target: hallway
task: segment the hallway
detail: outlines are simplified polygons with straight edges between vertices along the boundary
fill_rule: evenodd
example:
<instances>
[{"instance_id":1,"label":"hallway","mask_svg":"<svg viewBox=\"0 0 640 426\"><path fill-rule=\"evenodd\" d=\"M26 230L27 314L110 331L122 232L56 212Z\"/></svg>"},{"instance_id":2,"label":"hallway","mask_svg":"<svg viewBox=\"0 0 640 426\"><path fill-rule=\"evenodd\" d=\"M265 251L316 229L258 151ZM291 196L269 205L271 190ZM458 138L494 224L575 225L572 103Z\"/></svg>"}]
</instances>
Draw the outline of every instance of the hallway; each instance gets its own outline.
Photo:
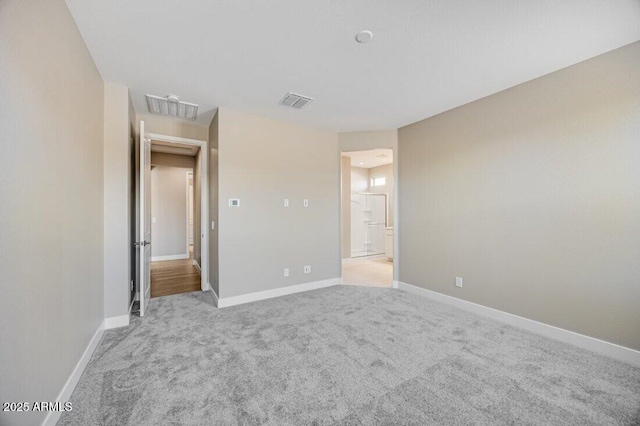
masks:
<instances>
[{"instance_id":1,"label":"hallway","mask_svg":"<svg viewBox=\"0 0 640 426\"><path fill-rule=\"evenodd\" d=\"M151 262L151 298L177 294L188 292L197 291L201 289L201 282L200 273L197 268L193 265L193 246L189 246L190 257L188 259Z\"/></svg>"}]
</instances>

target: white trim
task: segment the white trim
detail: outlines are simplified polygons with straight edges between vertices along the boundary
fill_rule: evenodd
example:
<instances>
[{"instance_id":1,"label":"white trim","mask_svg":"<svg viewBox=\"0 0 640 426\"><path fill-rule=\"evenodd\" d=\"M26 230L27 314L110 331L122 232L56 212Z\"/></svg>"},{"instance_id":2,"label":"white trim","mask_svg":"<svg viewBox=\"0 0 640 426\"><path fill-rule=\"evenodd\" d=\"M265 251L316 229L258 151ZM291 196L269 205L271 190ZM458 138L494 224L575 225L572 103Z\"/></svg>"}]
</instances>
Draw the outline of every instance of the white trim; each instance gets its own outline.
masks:
<instances>
[{"instance_id":1,"label":"white trim","mask_svg":"<svg viewBox=\"0 0 640 426\"><path fill-rule=\"evenodd\" d=\"M62 403L68 402L95 350L98 346L104 334L105 328L105 322L103 321L97 329L75 367L55 401ZM60 411L50 411L45 418L42 424L44 426L55 426L61 416L62 412Z\"/></svg>"},{"instance_id":2,"label":"white trim","mask_svg":"<svg viewBox=\"0 0 640 426\"><path fill-rule=\"evenodd\" d=\"M585 349L627 363L640 367L640 351L625 347L550 325L495 309L415 286L399 281L398 288L409 293L425 297L431 300L449 305L505 323L540 335Z\"/></svg>"},{"instance_id":3,"label":"white trim","mask_svg":"<svg viewBox=\"0 0 640 426\"><path fill-rule=\"evenodd\" d=\"M180 260L189 259L189 253L185 253L187 254L170 255L162 256L153 256L151 259L152 262L161 261L176 260Z\"/></svg>"},{"instance_id":4,"label":"white trim","mask_svg":"<svg viewBox=\"0 0 640 426\"><path fill-rule=\"evenodd\" d=\"M115 317L105 318L104 323L104 327L106 330L121 327L128 326L130 322L130 317L127 313L127 315L124 315Z\"/></svg>"},{"instance_id":5,"label":"white trim","mask_svg":"<svg viewBox=\"0 0 640 426\"><path fill-rule=\"evenodd\" d=\"M200 273L201 271L201 270L200 266L195 258L194 260L193 258L192 264L197 268ZM208 286L210 287L208 282L207 285Z\"/></svg>"},{"instance_id":6,"label":"white trim","mask_svg":"<svg viewBox=\"0 0 640 426\"><path fill-rule=\"evenodd\" d=\"M191 212L190 199L190 190L189 179L190 175L193 175L193 169L186 172L186 252L189 253L190 251L189 249L193 235L190 236L190 216ZM194 219L194 232L195 230L195 217Z\"/></svg>"},{"instance_id":7,"label":"white trim","mask_svg":"<svg viewBox=\"0 0 640 426\"><path fill-rule=\"evenodd\" d=\"M306 283L284 287L237 296L222 298L218 299L217 307L222 308L242 304L278 297L327 287L339 285L341 280L338 278L331 279Z\"/></svg>"},{"instance_id":8,"label":"white trim","mask_svg":"<svg viewBox=\"0 0 640 426\"><path fill-rule=\"evenodd\" d=\"M210 285L210 283L207 283L208 287L209 287L208 290L210 290L212 294L214 299L214 303L216 307L219 307L219 298L217 294Z\"/></svg>"}]
</instances>

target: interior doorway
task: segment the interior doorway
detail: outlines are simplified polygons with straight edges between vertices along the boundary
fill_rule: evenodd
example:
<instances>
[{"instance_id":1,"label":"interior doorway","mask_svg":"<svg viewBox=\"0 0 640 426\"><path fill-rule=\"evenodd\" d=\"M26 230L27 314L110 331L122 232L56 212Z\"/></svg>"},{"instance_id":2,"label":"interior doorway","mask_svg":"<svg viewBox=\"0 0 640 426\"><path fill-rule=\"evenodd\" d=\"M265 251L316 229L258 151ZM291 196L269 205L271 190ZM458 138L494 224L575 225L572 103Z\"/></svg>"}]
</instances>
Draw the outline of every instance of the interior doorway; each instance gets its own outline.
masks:
<instances>
[{"instance_id":1,"label":"interior doorway","mask_svg":"<svg viewBox=\"0 0 640 426\"><path fill-rule=\"evenodd\" d=\"M195 156L186 154L197 154L197 150L185 150L185 154L176 154L167 152L166 146L152 143L151 152L151 268L151 298L200 290L200 272L196 266L197 261L193 245L194 236L193 185L193 176L195 164Z\"/></svg>"},{"instance_id":2,"label":"interior doorway","mask_svg":"<svg viewBox=\"0 0 640 426\"><path fill-rule=\"evenodd\" d=\"M395 189L393 149L374 149L374 150L341 152L342 227L342 278L343 284L389 287L393 286L394 262L394 229L395 213L394 209Z\"/></svg>"},{"instance_id":3,"label":"interior doorway","mask_svg":"<svg viewBox=\"0 0 640 426\"><path fill-rule=\"evenodd\" d=\"M140 159L138 202L138 232L140 240L137 244L140 249L137 275L139 279L136 298L139 304L139 312L142 317L151 303L151 298L199 290L208 290L208 234L206 227L208 220L208 170L206 150L206 141L188 139L144 132L144 122L141 122Z\"/></svg>"}]
</instances>

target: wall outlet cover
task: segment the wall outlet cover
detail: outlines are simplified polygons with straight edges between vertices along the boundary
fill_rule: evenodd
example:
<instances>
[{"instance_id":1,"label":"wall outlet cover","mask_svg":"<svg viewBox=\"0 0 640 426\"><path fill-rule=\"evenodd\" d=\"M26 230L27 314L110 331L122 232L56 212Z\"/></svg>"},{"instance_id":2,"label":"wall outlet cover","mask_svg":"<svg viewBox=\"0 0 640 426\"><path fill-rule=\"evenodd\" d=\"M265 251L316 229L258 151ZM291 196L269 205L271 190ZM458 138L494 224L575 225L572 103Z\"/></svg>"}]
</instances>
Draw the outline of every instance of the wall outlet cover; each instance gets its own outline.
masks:
<instances>
[{"instance_id":1,"label":"wall outlet cover","mask_svg":"<svg viewBox=\"0 0 640 426\"><path fill-rule=\"evenodd\" d=\"M285 268L284 271L284 277L289 277L290 274L289 269L290 268Z\"/></svg>"},{"instance_id":2,"label":"wall outlet cover","mask_svg":"<svg viewBox=\"0 0 640 426\"><path fill-rule=\"evenodd\" d=\"M306 265L305 267L304 265L304 273L307 274L311 273L311 267L310 265Z\"/></svg>"},{"instance_id":3,"label":"wall outlet cover","mask_svg":"<svg viewBox=\"0 0 640 426\"><path fill-rule=\"evenodd\" d=\"M283 202L284 207L289 207L289 200L288 198L284 198L284 204Z\"/></svg>"},{"instance_id":4,"label":"wall outlet cover","mask_svg":"<svg viewBox=\"0 0 640 426\"><path fill-rule=\"evenodd\" d=\"M460 277L456 277L456 284L455 282L456 287L463 287L463 279Z\"/></svg>"}]
</instances>

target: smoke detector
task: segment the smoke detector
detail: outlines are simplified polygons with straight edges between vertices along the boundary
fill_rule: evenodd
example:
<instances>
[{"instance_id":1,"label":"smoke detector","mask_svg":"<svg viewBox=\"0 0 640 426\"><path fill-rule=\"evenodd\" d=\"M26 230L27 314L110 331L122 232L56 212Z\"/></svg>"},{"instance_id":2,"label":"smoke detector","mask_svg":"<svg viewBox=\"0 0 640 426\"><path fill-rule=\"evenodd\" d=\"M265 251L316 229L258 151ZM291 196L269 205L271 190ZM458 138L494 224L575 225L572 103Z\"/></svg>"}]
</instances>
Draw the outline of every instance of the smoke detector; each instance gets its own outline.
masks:
<instances>
[{"instance_id":1,"label":"smoke detector","mask_svg":"<svg viewBox=\"0 0 640 426\"><path fill-rule=\"evenodd\" d=\"M175 95L170 95L166 97L161 97L147 94L146 98L148 109L151 114L161 115L191 120L196 120L199 105L191 103L180 101L179 97Z\"/></svg>"},{"instance_id":2,"label":"smoke detector","mask_svg":"<svg viewBox=\"0 0 640 426\"><path fill-rule=\"evenodd\" d=\"M373 33L372 32L367 30L363 30L356 34L355 39L358 43L364 44L369 42L371 41L373 37Z\"/></svg>"},{"instance_id":3,"label":"smoke detector","mask_svg":"<svg viewBox=\"0 0 640 426\"><path fill-rule=\"evenodd\" d=\"M305 96L289 92L280 100L279 104L285 106L297 109L302 109L307 105L315 99Z\"/></svg>"}]
</instances>

